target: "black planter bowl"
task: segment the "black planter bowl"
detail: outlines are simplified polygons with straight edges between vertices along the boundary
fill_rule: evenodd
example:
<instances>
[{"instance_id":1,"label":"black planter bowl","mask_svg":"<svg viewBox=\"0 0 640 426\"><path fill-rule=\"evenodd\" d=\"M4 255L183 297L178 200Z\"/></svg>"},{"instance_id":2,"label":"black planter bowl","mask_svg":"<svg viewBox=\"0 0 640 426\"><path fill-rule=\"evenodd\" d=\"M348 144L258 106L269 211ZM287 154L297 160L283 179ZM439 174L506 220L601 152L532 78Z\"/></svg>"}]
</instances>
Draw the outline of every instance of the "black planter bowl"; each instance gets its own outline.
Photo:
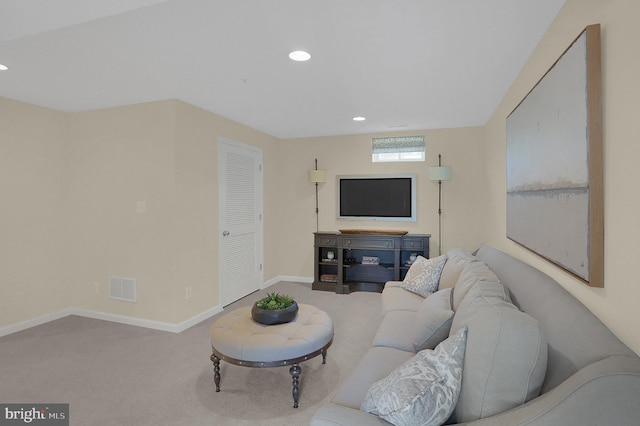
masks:
<instances>
[{"instance_id":1,"label":"black planter bowl","mask_svg":"<svg viewBox=\"0 0 640 426\"><path fill-rule=\"evenodd\" d=\"M298 309L298 304L294 301L292 305L287 308L278 310L270 310L259 308L254 304L251 310L252 319L257 322L266 325L273 325L291 322L296 317Z\"/></svg>"}]
</instances>

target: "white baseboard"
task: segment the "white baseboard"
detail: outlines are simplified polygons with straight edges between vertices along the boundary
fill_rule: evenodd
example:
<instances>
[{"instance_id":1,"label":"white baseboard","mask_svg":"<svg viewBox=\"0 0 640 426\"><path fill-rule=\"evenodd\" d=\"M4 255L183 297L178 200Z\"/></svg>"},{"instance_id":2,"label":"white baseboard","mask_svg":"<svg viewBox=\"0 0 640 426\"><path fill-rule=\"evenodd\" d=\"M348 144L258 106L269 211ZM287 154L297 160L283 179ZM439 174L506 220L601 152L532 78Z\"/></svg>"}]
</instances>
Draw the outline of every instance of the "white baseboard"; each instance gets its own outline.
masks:
<instances>
[{"instance_id":1,"label":"white baseboard","mask_svg":"<svg viewBox=\"0 0 640 426\"><path fill-rule=\"evenodd\" d=\"M68 308L39 317L0 328L0 337L1 337L72 315L136 326L175 333L179 333L219 313L223 310L219 304L213 307L177 324L115 314L80 308Z\"/></svg>"},{"instance_id":2,"label":"white baseboard","mask_svg":"<svg viewBox=\"0 0 640 426\"><path fill-rule=\"evenodd\" d=\"M219 304L213 307L177 324L140 318L121 315L80 308L67 308L32 319L13 324L8 326L0 327L0 337L1 337L72 315L73 315L130 325L142 327L174 333L179 333L223 311L223 309ZM261 290L282 281L309 283L313 283L313 277L305 277L280 275L263 283Z\"/></svg>"},{"instance_id":3,"label":"white baseboard","mask_svg":"<svg viewBox=\"0 0 640 426\"><path fill-rule=\"evenodd\" d=\"M309 283L313 283L313 277L288 276L283 275L279 275L263 283L262 290L272 285L282 281L294 282Z\"/></svg>"},{"instance_id":4,"label":"white baseboard","mask_svg":"<svg viewBox=\"0 0 640 426\"><path fill-rule=\"evenodd\" d=\"M175 333L180 333L207 319L222 312L222 306L217 305L177 324L166 322L126 316L105 312L95 311L91 309L69 308L47 314L40 317L9 325L4 327L0 327L0 337L5 336L59 319L73 315L130 325ZM264 282L261 288L264 289L282 281L289 281L301 283L313 283L313 277L298 277L290 275L280 275Z\"/></svg>"},{"instance_id":5,"label":"white baseboard","mask_svg":"<svg viewBox=\"0 0 640 426\"><path fill-rule=\"evenodd\" d=\"M176 325L176 330L173 332L179 333L186 330L199 323L206 320L219 313L223 312L223 307L219 304L192 317Z\"/></svg>"},{"instance_id":6,"label":"white baseboard","mask_svg":"<svg viewBox=\"0 0 640 426\"><path fill-rule=\"evenodd\" d=\"M71 315L71 308L67 308L62 310L47 314L42 316L6 326L0 328L0 337L1 337L31 328L37 326Z\"/></svg>"},{"instance_id":7,"label":"white baseboard","mask_svg":"<svg viewBox=\"0 0 640 426\"><path fill-rule=\"evenodd\" d=\"M70 315L75 315L118 323L142 327L174 333L179 333L223 311L222 307L218 305L177 324L159 321L145 319L84 309L72 308Z\"/></svg>"}]
</instances>

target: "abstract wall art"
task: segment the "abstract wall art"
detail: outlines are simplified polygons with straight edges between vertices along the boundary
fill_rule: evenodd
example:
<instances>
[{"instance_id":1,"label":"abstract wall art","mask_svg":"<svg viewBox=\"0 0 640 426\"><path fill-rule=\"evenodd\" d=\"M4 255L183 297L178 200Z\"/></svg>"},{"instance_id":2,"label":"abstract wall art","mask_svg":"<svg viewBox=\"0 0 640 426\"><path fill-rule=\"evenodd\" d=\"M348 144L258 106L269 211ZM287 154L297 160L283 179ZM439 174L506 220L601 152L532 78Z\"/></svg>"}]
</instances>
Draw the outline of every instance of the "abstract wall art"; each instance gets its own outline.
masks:
<instances>
[{"instance_id":1,"label":"abstract wall art","mask_svg":"<svg viewBox=\"0 0 640 426\"><path fill-rule=\"evenodd\" d=\"M507 237L550 261L591 286L604 287L604 242L601 87L600 54L600 25L590 25L581 33L507 118Z\"/></svg>"}]
</instances>

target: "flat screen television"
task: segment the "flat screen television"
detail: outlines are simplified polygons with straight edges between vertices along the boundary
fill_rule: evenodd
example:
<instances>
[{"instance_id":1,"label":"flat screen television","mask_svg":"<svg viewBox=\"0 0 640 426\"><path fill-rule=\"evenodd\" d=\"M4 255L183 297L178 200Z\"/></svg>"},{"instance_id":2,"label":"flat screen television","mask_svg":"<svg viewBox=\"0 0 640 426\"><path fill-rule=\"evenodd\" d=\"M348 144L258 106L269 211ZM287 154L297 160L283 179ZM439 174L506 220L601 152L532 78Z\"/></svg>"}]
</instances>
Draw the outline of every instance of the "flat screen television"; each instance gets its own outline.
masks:
<instances>
[{"instance_id":1,"label":"flat screen television","mask_svg":"<svg viewBox=\"0 0 640 426\"><path fill-rule=\"evenodd\" d=\"M416 182L417 178L415 174L395 174L391 175L352 175L338 176L338 219L348 219L386 221L416 221Z\"/></svg>"}]
</instances>

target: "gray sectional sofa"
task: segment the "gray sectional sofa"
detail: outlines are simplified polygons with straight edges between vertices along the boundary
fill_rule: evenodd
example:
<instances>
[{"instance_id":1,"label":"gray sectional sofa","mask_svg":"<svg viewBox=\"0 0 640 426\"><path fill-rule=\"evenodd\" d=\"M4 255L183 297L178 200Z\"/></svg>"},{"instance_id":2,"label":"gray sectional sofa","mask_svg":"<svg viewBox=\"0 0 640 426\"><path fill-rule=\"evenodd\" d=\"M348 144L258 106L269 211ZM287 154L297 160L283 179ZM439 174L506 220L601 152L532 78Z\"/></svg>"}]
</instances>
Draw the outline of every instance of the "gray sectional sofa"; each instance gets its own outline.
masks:
<instances>
[{"instance_id":1,"label":"gray sectional sofa","mask_svg":"<svg viewBox=\"0 0 640 426\"><path fill-rule=\"evenodd\" d=\"M528 265L489 246L483 246L473 255L460 250L450 250L439 279L439 290L425 298L403 289L400 282L388 282L382 294L382 318L372 345L350 377L329 403L319 409L311 420L311 425L389 425L386 421L361 409L372 384L386 377L399 366L413 358L418 350L433 347L463 327L468 330L459 397L448 424L507 426L520 425L640 425L640 358L624 344L580 302L549 277Z\"/></svg>"}]
</instances>

